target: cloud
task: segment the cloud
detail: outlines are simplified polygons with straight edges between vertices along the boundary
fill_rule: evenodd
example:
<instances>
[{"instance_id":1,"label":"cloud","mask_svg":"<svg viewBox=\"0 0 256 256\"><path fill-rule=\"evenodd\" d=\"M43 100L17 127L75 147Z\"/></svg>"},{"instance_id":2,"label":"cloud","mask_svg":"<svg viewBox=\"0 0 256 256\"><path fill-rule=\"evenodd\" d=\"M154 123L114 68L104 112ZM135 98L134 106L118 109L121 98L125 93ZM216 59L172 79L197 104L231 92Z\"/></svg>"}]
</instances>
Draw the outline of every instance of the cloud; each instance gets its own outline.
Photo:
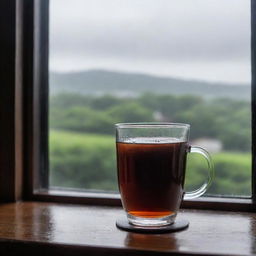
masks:
<instances>
[{"instance_id":1,"label":"cloud","mask_svg":"<svg viewBox=\"0 0 256 256\"><path fill-rule=\"evenodd\" d=\"M56 69L62 69L55 64L61 65L61 59L77 59L80 64L87 59L108 60L130 63L135 62L156 62L160 63L201 62L243 62L249 64L250 56L250 0L244 0L168 0L76 0L72 1L62 0L55 0L51 2L50 35L50 49L52 65Z\"/></svg>"}]
</instances>

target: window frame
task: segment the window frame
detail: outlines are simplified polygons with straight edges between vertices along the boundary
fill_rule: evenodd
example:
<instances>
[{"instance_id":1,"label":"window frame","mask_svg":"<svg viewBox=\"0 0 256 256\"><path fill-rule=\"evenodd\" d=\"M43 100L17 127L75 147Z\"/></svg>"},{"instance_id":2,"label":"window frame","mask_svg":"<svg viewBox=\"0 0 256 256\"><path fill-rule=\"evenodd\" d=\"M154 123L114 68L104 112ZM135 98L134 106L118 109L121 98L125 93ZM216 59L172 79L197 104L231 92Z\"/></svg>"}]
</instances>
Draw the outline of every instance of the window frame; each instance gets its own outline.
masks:
<instances>
[{"instance_id":1,"label":"window frame","mask_svg":"<svg viewBox=\"0 0 256 256\"><path fill-rule=\"evenodd\" d=\"M48 52L49 2L48 0L23 0L23 24L24 43L23 53L25 57L23 62L24 70L24 96L24 138L26 138L24 160L24 168L26 171L27 179L24 179L24 197L29 200L33 198L33 194L36 192L34 189L40 190L48 186L48 178L47 174L49 173L43 170L48 170L48 138L48 124Z\"/></svg>"},{"instance_id":2,"label":"window frame","mask_svg":"<svg viewBox=\"0 0 256 256\"><path fill-rule=\"evenodd\" d=\"M251 85L251 119L252 139L252 200L255 205L256 203L256 0L251 0L251 74L252 78Z\"/></svg>"},{"instance_id":3,"label":"window frame","mask_svg":"<svg viewBox=\"0 0 256 256\"><path fill-rule=\"evenodd\" d=\"M13 44L7 44L0 48L1 53L5 59L11 59L8 67L8 71L0 69L0 77L3 85L0 90L6 89L5 93L0 93L0 120L8 120L0 126L0 140L5 143L0 143L0 163L5 166L0 171L0 201L9 201L28 200L84 204L121 206L120 196L116 194L67 191L58 191L48 190L48 180L47 173L43 170L48 169L48 138L48 117L48 70L49 0L3 0L0 4L0 18L0 29L5 32L3 36L10 39ZM252 79L251 89L252 129L252 198L233 198L205 197L181 203L183 208L241 211L255 211L256 199L256 76L256 0L251 0L251 57ZM5 22L1 25L5 19L10 19L10 22Z\"/></svg>"}]
</instances>

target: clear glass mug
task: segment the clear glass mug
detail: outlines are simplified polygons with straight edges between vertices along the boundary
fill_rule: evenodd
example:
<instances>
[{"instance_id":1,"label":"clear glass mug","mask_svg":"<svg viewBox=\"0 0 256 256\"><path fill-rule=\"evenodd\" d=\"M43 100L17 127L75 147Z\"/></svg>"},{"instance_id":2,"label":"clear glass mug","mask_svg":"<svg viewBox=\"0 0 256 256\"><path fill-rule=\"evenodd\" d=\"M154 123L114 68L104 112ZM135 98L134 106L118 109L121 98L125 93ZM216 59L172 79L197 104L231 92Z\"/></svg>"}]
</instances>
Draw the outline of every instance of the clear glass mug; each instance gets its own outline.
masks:
<instances>
[{"instance_id":1,"label":"clear glass mug","mask_svg":"<svg viewBox=\"0 0 256 256\"><path fill-rule=\"evenodd\" d=\"M196 198L204 194L211 183L213 176L213 164L209 154L204 148L190 146L188 142L189 136L190 125L186 124L172 123L122 123L116 125L116 148L117 156L118 184L123 206L130 224L141 226L160 226L172 224L174 222L181 203L182 199L191 199ZM207 161L208 177L204 184L196 190L191 192L185 192L184 187L187 153L197 153L202 155Z\"/></svg>"}]
</instances>

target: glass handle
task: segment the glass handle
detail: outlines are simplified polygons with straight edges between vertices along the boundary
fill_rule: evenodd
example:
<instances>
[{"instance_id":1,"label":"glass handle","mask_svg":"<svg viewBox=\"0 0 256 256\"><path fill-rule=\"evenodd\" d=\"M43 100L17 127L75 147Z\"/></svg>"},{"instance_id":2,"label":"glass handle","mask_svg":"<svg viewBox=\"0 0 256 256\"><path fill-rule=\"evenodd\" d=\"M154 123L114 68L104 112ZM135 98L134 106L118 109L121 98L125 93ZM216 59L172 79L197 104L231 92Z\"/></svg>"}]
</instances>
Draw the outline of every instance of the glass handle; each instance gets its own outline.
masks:
<instances>
[{"instance_id":1,"label":"glass handle","mask_svg":"<svg viewBox=\"0 0 256 256\"><path fill-rule=\"evenodd\" d=\"M210 155L206 150L200 147L197 147L191 146L189 152L190 153L197 153L201 155L206 159L208 167L208 177L205 183L199 188L193 191L189 192L185 192L184 199L193 199L199 197L205 193L209 187L213 179L214 173L213 163Z\"/></svg>"}]
</instances>

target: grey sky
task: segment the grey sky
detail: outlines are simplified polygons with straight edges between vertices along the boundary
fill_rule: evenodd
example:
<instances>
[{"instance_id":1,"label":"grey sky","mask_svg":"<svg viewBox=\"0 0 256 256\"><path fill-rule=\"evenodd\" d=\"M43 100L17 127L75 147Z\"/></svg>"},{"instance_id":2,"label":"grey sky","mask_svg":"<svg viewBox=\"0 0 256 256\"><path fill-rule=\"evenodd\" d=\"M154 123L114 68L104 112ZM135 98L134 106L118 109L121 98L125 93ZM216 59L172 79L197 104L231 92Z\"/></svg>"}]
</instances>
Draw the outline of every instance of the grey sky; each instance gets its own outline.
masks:
<instances>
[{"instance_id":1,"label":"grey sky","mask_svg":"<svg viewBox=\"0 0 256 256\"><path fill-rule=\"evenodd\" d=\"M50 20L50 69L60 71L66 71L98 68L114 70L133 71L161 75L214 81L237 82L250 82L250 0L244 0L72 0L52 0L50 8L51 13Z\"/></svg>"}]
</instances>

